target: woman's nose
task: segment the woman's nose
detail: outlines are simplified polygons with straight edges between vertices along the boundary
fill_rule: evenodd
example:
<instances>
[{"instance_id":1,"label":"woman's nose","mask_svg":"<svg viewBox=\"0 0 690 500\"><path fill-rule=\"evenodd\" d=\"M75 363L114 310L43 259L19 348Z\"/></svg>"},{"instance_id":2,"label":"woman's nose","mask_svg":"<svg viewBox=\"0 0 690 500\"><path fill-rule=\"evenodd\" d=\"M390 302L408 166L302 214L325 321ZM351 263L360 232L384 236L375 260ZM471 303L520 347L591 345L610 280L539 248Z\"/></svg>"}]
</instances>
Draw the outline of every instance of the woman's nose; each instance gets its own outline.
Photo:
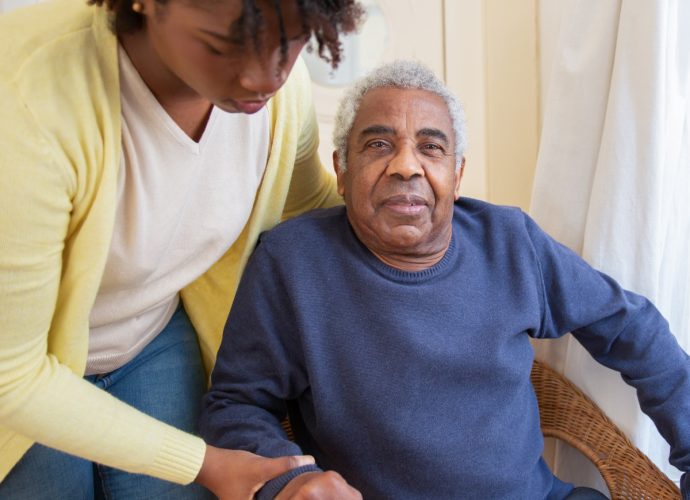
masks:
<instances>
[{"instance_id":1,"label":"woman's nose","mask_svg":"<svg viewBox=\"0 0 690 500\"><path fill-rule=\"evenodd\" d=\"M287 72L279 62L269 62L265 60L257 60L247 62L239 78L239 82L242 87L251 93L263 96L269 96L273 94L280 88L287 78Z\"/></svg>"}]
</instances>

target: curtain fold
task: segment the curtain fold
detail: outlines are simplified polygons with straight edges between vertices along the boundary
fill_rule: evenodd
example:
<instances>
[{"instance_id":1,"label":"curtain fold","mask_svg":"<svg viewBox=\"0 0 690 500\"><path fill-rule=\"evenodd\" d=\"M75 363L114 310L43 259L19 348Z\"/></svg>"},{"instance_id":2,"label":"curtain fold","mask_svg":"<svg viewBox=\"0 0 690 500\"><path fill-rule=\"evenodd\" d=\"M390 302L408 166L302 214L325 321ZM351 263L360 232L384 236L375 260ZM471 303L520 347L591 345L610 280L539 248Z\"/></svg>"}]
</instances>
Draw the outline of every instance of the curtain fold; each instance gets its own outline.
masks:
<instances>
[{"instance_id":1,"label":"curtain fold","mask_svg":"<svg viewBox=\"0 0 690 500\"><path fill-rule=\"evenodd\" d=\"M690 3L685 0L577 0L564 5L560 36L545 94L543 126L530 213L545 230L585 258L592 265L618 280L624 287L648 297L666 317L683 348L690 349L690 131L688 120L690 113ZM678 480L680 473L668 463L669 448L647 417L640 412L634 392L616 373L597 364L574 339L568 338L536 347L537 356L562 371L596 401L642 451L673 479ZM555 473L564 478L601 486L596 473L564 446L556 447Z\"/></svg>"}]
</instances>

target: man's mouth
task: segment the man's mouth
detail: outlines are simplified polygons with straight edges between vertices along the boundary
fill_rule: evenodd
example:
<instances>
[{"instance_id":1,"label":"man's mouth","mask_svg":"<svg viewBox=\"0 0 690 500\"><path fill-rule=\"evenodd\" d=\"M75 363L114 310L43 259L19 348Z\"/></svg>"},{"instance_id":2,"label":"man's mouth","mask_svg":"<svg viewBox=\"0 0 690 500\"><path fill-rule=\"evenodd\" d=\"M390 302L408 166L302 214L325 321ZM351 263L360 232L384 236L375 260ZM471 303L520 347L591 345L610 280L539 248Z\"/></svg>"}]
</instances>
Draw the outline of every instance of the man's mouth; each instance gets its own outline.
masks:
<instances>
[{"instance_id":1,"label":"man's mouth","mask_svg":"<svg viewBox=\"0 0 690 500\"><path fill-rule=\"evenodd\" d=\"M424 198L416 195L405 194L403 195L397 195L386 198L383 204L386 208L395 213L400 215L411 216L418 215L427 209L428 204Z\"/></svg>"}]
</instances>

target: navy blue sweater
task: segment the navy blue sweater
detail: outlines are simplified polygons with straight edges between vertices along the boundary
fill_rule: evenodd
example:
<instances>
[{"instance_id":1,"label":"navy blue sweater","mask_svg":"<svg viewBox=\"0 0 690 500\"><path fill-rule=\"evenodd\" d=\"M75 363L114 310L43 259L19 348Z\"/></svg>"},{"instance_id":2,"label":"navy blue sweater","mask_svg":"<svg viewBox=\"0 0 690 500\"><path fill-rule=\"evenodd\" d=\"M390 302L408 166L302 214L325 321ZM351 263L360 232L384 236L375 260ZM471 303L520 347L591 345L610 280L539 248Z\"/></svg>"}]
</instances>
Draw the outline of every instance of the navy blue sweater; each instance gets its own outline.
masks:
<instances>
[{"instance_id":1,"label":"navy blue sweater","mask_svg":"<svg viewBox=\"0 0 690 500\"><path fill-rule=\"evenodd\" d=\"M529 379L534 355L528 338L555 338L571 331L598 361L619 371L636 389L642 406L672 445L672 463L687 471L690 461L690 363L656 309L645 298L626 291L545 234L523 212L464 198L455 205L451 246L439 264L420 272L403 272L383 264L354 236L343 207L313 212L285 223L264 235L243 276L225 331L201 420L202 437L215 446L247 450L266 456L312 453L322 469L334 469L367 498L422 499L436 498L529 499L562 498L571 488L555 479L541 458L543 444L536 399ZM279 423L289 411L298 443L288 442ZM286 480L269 482L263 493L270 497Z\"/></svg>"}]
</instances>

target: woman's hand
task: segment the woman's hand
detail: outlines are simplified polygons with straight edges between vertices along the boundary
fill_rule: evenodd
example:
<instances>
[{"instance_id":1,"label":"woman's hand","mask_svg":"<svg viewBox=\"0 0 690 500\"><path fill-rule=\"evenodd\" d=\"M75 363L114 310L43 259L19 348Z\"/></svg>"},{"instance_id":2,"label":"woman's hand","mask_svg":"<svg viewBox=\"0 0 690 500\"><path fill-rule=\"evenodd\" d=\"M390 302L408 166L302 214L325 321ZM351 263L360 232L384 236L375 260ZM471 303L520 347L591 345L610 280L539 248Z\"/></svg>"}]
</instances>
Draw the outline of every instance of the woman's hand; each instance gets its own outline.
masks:
<instances>
[{"instance_id":1,"label":"woman's hand","mask_svg":"<svg viewBox=\"0 0 690 500\"><path fill-rule=\"evenodd\" d=\"M247 500L252 499L255 493L269 480L297 467L314 463L313 457L304 456L271 458L266 458L244 451L222 449L207 445L203 465L195 481L213 492L221 500Z\"/></svg>"},{"instance_id":2,"label":"woman's hand","mask_svg":"<svg viewBox=\"0 0 690 500\"><path fill-rule=\"evenodd\" d=\"M301 474L290 481L281 491L274 500L361 500L362 496L357 490L352 487L337 473L333 471L325 472L309 472Z\"/></svg>"}]
</instances>

